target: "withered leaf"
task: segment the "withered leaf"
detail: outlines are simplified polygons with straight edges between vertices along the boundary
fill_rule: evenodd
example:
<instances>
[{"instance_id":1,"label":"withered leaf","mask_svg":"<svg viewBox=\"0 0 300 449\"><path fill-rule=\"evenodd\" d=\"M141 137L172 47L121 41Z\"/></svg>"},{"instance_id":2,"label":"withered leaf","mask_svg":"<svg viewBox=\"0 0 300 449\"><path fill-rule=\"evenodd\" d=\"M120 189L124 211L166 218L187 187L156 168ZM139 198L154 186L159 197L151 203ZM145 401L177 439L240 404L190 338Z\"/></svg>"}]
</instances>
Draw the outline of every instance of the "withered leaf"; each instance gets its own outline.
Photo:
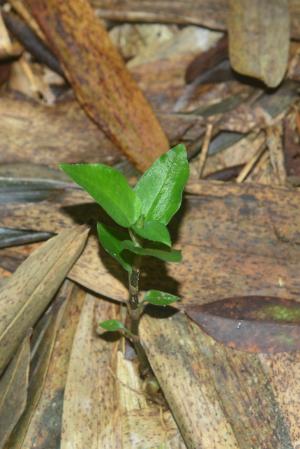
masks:
<instances>
[{"instance_id":1,"label":"withered leaf","mask_svg":"<svg viewBox=\"0 0 300 449\"><path fill-rule=\"evenodd\" d=\"M24 337L29 328L34 325L41 314L49 303L68 272L82 251L86 241L88 233L88 228L79 226L64 231L59 235L51 239L44 244L25 261L8 280L0 290L1 317L0 318L0 371L1 373L13 355L20 342Z\"/></svg>"},{"instance_id":2,"label":"withered leaf","mask_svg":"<svg viewBox=\"0 0 300 449\"><path fill-rule=\"evenodd\" d=\"M269 0L254 0L250 2L246 0L230 0L228 29L229 33L229 52L231 64L236 71L242 74L260 79L269 87L277 87L283 79L287 67L288 59L290 30L288 0L277 0L273 2L271 8Z\"/></svg>"},{"instance_id":3,"label":"withered leaf","mask_svg":"<svg viewBox=\"0 0 300 449\"><path fill-rule=\"evenodd\" d=\"M62 2L58 0L43 0L38 3L34 0L26 0L26 4L41 27L47 38L50 45L62 64L65 73L73 88L80 103L89 116L96 122L105 133L140 169L145 170L160 155L168 149L168 141L150 106L127 69L121 57L112 43L106 30L97 18L88 2L84 0L69 0Z\"/></svg>"},{"instance_id":4,"label":"withered leaf","mask_svg":"<svg viewBox=\"0 0 300 449\"><path fill-rule=\"evenodd\" d=\"M300 303L293 301L275 297L259 296L244 296L225 299L201 306L195 305L186 307L186 313L191 318L206 332L218 341L219 341L230 347L250 352L258 352L267 353L296 351L300 349Z\"/></svg>"},{"instance_id":5,"label":"withered leaf","mask_svg":"<svg viewBox=\"0 0 300 449\"><path fill-rule=\"evenodd\" d=\"M213 449L261 448L292 449L288 427L285 422L285 418L279 409L276 399L268 378L260 362L259 355L233 350L218 343L206 334L195 324L180 312L167 319L156 319L145 315L141 322L141 338L153 369L187 445L191 449ZM288 408L287 414L298 414L297 409ZM290 388L289 393L294 394L298 388Z\"/></svg>"},{"instance_id":6,"label":"withered leaf","mask_svg":"<svg viewBox=\"0 0 300 449\"><path fill-rule=\"evenodd\" d=\"M26 404L29 372L30 354L30 338L28 334L24 339L14 357L11 361L1 379L0 380L0 420L1 424L0 429L0 448L2 449L11 432L17 423L25 408Z\"/></svg>"},{"instance_id":7,"label":"withered leaf","mask_svg":"<svg viewBox=\"0 0 300 449\"><path fill-rule=\"evenodd\" d=\"M78 322L85 294L82 290L67 280L58 292L53 305L47 316L47 326L45 331L35 337L39 346L35 352L33 343L29 390L26 409L9 439L5 449L27 449L31 448L34 440L36 449L56 449L60 438L63 403L63 392L66 380L69 359L74 335Z\"/></svg>"}]
</instances>

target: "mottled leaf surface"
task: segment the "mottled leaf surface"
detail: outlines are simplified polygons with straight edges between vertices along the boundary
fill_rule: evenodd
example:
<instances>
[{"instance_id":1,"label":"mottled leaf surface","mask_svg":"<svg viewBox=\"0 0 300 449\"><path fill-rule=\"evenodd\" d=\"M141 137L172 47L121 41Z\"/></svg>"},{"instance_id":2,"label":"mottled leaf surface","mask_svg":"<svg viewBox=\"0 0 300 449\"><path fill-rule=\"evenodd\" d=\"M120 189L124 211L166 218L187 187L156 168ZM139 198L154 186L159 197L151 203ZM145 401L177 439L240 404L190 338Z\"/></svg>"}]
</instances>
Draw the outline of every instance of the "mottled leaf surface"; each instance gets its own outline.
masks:
<instances>
[{"instance_id":1,"label":"mottled leaf surface","mask_svg":"<svg viewBox=\"0 0 300 449\"><path fill-rule=\"evenodd\" d=\"M277 352L296 351L300 349L300 303L297 302L274 297L245 296L225 299L201 306L194 305L186 308L186 313L206 332L214 338L230 347L245 351L269 353Z\"/></svg>"}]
</instances>

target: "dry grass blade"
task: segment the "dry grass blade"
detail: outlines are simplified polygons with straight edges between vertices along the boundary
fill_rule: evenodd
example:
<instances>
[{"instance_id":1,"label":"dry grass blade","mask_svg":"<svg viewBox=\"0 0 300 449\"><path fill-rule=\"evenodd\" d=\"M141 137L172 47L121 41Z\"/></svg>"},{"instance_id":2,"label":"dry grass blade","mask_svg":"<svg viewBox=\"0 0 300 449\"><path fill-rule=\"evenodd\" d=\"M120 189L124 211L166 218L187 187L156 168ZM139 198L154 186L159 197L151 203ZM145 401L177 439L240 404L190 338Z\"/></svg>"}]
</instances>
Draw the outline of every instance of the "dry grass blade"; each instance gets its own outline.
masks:
<instances>
[{"instance_id":1,"label":"dry grass blade","mask_svg":"<svg viewBox=\"0 0 300 449\"><path fill-rule=\"evenodd\" d=\"M105 133L141 170L145 170L160 155L168 149L168 141L148 103L134 81L117 51L110 40L109 36L104 27L96 17L88 2L84 0L69 0L62 2L58 0L45 0L38 2L31 0L25 0L27 4L47 37L49 43L59 59L80 103L88 114L100 127Z\"/></svg>"},{"instance_id":2,"label":"dry grass blade","mask_svg":"<svg viewBox=\"0 0 300 449\"><path fill-rule=\"evenodd\" d=\"M143 320L141 328L143 341L151 363L189 449L235 448L244 449L283 448L292 449L288 427L276 401L274 393L257 355L231 350L215 342L180 313L166 321L147 317Z\"/></svg>"},{"instance_id":3,"label":"dry grass blade","mask_svg":"<svg viewBox=\"0 0 300 449\"><path fill-rule=\"evenodd\" d=\"M26 404L29 372L30 354L30 337L27 335L21 344L19 349L7 368L7 369L0 380L0 420L1 424L0 429L0 448L2 449L11 432L17 423L25 408Z\"/></svg>"},{"instance_id":4,"label":"dry grass blade","mask_svg":"<svg viewBox=\"0 0 300 449\"><path fill-rule=\"evenodd\" d=\"M7 443L6 449L30 449L33 445L38 449L56 449L60 440L61 422L63 403L63 396L73 338L78 322L85 294L72 283L67 281L63 285L55 301L55 306L50 313L48 326L41 340L36 353L33 358L32 363L27 407L18 424Z\"/></svg>"},{"instance_id":5,"label":"dry grass blade","mask_svg":"<svg viewBox=\"0 0 300 449\"><path fill-rule=\"evenodd\" d=\"M68 272L82 251L86 241L89 230L85 227L74 227L73 229L64 231L59 235L51 239L29 257L8 280L0 291L0 301L2 313L0 321L0 371L3 371L16 349L30 327L33 326L41 314L47 306Z\"/></svg>"},{"instance_id":6,"label":"dry grass blade","mask_svg":"<svg viewBox=\"0 0 300 449\"><path fill-rule=\"evenodd\" d=\"M132 362L125 360L121 352L116 352L118 344L106 339L100 338L95 332L98 321L118 316L118 310L115 305L104 301L100 301L91 295L87 295L78 326L73 345L65 394L63 419L62 448L82 449L84 447L110 449L150 449L163 447L167 449L185 449L185 446L169 411L161 410L159 406L147 401L142 392L142 383L135 366Z\"/></svg>"}]
</instances>

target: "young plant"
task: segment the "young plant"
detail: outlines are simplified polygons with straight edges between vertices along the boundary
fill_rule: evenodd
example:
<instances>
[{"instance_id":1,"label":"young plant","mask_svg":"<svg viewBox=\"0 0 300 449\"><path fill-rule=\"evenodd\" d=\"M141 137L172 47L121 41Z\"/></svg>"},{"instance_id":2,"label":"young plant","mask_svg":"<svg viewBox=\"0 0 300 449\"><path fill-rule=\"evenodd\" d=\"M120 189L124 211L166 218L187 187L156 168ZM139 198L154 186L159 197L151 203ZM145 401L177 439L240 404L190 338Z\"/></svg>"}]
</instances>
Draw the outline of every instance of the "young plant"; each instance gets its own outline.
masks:
<instances>
[{"instance_id":1,"label":"young plant","mask_svg":"<svg viewBox=\"0 0 300 449\"><path fill-rule=\"evenodd\" d=\"M132 190L126 179L120 172L113 168L102 164L61 164L61 168L78 184L89 193L114 221L119 226L113 227L98 223L97 228L99 240L103 247L128 273L129 297L127 304L129 320L128 328L118 320L108 320L99 324L105 331L120 332L126 336L133 344L139 359L142 374L146 375L149 368L148 362L139 338L139 322L145 306L148 303L157 306L165 306L179 300L179 297L157 290L150 290L140 299L139 282L142 259L147 256L151 256L167 262L181 262L181 252L173 249L169 232L167 226L170 220L180 207L182 199L182 193L188 178L189 170L186 151L184 145L178 145L157 159L154 163L143 175Z\"/></svg>"}]
</instances>

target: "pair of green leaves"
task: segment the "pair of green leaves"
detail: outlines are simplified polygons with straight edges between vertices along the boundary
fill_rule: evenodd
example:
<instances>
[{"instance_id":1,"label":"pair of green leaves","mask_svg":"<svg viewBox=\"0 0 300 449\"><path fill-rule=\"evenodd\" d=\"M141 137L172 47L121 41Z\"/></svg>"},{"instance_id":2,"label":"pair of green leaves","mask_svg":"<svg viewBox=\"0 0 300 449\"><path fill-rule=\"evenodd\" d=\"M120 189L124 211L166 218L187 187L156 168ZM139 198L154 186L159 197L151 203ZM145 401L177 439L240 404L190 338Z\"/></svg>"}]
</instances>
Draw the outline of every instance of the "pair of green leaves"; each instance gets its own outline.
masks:
<instances>
[{"instance_id":1,"label":"pair of green leaves","mask_svg":"<svg viewBox=\"0 0 300 449\"><path fill-rule=\"evenodd\" d=\"M170 249L171 241L167 225L180 206L184 187L188 178L189 170L186 152L184 145L178 145L160 157L144 174L133 189L129 185L127 179L118 171L111 167L101 164L62 164L61 168L78 184L86 190L117 224L124 228L130 229L134 234L145 239L165 245L167 248L155 248L138 246L130 240L127 231L121 230L98 224L98 233L99 239L105 250L117 260L125 270L131 272L132 258L128 253L156 257L162 260L172 262L179 262L181 258L180 252Z\"/></svg>"},{"instance_id":2,"label":"pair of green leaves","mask_svg":"<svg viewBox=\"0 0 300 449\"><path fill-rule=\"evenodd\" d=\"M177 296L164 292L156 290L149 290L145 295L141 304L148 303L157 306L162 306L164 307L172 304L172 303L176 302L181 299ZM130 338L132 336L130 332L120 320L111 319L100 323L100 327L109 332L119 332L123 333Z\"/></svg>"}]
</instances>

